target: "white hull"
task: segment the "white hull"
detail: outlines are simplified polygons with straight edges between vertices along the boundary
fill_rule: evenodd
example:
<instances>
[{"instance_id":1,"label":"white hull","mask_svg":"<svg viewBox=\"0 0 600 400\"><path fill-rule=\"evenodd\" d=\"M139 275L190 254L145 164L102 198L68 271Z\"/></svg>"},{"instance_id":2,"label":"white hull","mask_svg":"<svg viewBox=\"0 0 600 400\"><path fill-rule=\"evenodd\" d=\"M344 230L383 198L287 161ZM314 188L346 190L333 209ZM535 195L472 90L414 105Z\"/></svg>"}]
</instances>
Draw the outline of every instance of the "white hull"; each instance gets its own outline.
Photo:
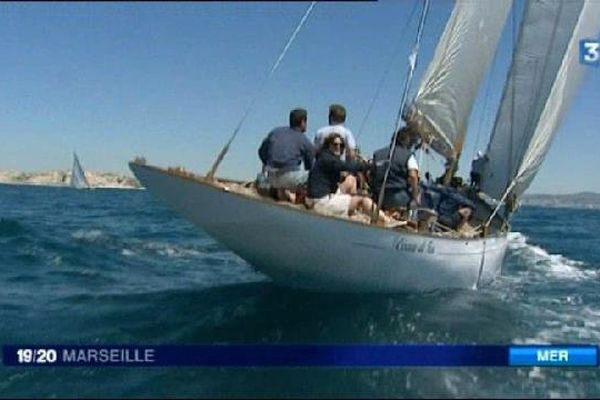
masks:
<instances>
[{"instance_id":1,"label":"white hull","mask_svg":"<svg viewBox=\"0 0 600 400\"><path fill-rule=\"evenodd\" d=\"M132 163L130 167L137 178L148 190L187 219L222 243L256 268L277 282L291 286L322 291L353 292L392 292L425 291L448 288L476 288L493 280L500 272L507 244L506 236L477 239L457 239L428 236L371 226L352 221L328 217L227 191L197 180L172 174L154 167Z\"/></svg>"}]
</instances>

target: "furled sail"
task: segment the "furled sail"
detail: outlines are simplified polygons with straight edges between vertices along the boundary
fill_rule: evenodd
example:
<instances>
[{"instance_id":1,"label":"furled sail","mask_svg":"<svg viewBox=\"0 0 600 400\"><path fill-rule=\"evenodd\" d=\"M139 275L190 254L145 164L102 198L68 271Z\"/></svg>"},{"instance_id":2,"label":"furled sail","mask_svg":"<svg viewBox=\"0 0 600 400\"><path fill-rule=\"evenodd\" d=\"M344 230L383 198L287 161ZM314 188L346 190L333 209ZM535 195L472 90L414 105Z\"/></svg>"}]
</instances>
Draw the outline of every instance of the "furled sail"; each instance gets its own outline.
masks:
<instances>
[{"instance_id":1,"label":"furled sail","mask_svg":"<svg viewBox=\"0 0 600 400\"><path fill-rule=\"evenodd\" d=\"M579 64L578 52L580 39L597 37L600 32L600 0L574 0L566 1L532 0L526 5L517 46L499 110L487 151L488 160L482 169L481 189L490 196L497 199L519 197L528 187L538 170L548 150L557 127L587 67Z\"/></svg>"},{"instance_id":2,"label":"furled sail","mask_svg":"<svg viewBox=\"0 0 600 400\"><path fill-rule=\"evenodd\" d=\"M86 178L82 167L80 163L76 154L74 152L74 158L71 177L71 187L79 189L85 188L89 188L89 184Z\"/></svg>"},{"instance_id":3,"label":"furled sail","mask_svg":"<svg viewBox=\"0 0 600 400\"><path fill-rule=\"evenodd\" d=\"M422 80L421 85L412 104L407 109L404 117L408 125L413 126L430 145L437 152L449 159L456 159L461 152L467 127L467 122L481 82L492 59L512 4L512 0L457 0L451 15L436 49L434 56Z\"/></svg>"}]
</instances>

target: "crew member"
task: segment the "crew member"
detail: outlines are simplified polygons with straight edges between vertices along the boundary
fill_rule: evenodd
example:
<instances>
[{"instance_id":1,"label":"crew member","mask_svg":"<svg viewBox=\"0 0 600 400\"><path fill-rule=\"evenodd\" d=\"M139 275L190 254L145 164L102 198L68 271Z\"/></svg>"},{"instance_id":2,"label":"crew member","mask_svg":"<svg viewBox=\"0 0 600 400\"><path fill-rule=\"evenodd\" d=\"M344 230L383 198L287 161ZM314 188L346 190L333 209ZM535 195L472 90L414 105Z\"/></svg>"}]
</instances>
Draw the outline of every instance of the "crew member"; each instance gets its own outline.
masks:
<instances>
[{"instance_id":1,"label":"crew member","mask_svg":"<svg viewBox=\"0 0 600 400\"><path fill-rule=\"evenodd\" d=\"M296 194L301 194L302 190L308 179L308 174L314 163L314 147L304 133L307 127L307 110L299 108L291 111L289 117L289 127L280 127L273 129L263 141L259 149L258 153L263 165L263 170L267 175L268 182L271 187L277 189L277 196L279 200L294 201ZM303 162L304 169L300 168Z\"/></svg>"},{"instance_id":2,"label":"crew member","mask_svg":"<svg viewBox=\"0 0 600 400\"><path fill-rule=\"evenodd\" d=\"M343 139L346 146L345 159L350 160L354 158L356 150L356 142L352 133L344 124L346 120L346 109L341 104L332 104L329 108L329 125L326 126L319 129L315 135L314 142L317 152L322 149L326 138L333 133L339 133Z\"/></svg>"},{"instance_id":3,"label":"crew member","mask_svg":"<svg viewBox=\"0 0 600 400\"><path fill-rule=\"evenodd\" d=\"M386 210L410 208L412 209L417 208L420 204L419 177L419 169L417 161L414 155L411 151L411 144L416 138L415 134L408 128L404 127L397 132L394 153L386 183L382 208ZM377 200L383 183L385 172L388 167L388 161L391 147L387 146L376 151L373 156L373 161L371 169L372 188L374 199Z\"/></svg>"}]
</instances>

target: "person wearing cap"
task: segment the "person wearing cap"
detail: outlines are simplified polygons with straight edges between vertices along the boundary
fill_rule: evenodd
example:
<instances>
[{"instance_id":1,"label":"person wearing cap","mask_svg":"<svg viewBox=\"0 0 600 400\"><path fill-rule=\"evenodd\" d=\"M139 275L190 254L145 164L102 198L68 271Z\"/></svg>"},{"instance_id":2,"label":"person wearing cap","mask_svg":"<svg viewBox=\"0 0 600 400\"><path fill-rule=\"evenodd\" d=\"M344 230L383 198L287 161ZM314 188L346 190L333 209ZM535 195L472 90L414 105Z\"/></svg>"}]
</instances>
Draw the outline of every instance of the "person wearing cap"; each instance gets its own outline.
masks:
<instances>
[{"instance_id":1,"label":"person wearing cap","mask_svg":"<svg viewBox=\"0 0 600 400\"><path fill-rule=\"evenodd\" d=\"M268 183L272 188L277 189L277 196L279 200L286 200L293 201L295 197L292 193L300 194L308 179L308 174L314 163L315 154L313 145L304 133L307 127L307 110L299 108L291 111L289 117L289 127L280 127L273 129L263 141L258 151L259 156L263 164L263 170L266 174ZM304 169L300 168L303 162Z\"/></svg>"},{"instance_id":2,"label":"person wearing cap","mask_svg":"<svg viewBox=\"0 0 600 400\"><path fill-rule=\"evenodd\" d=\"M478 151L475 157L472 162L470 176L471 180L470 184L472 188L476 191L480 191L481 176L485 163L489 160L488 156L481 151Z\"/></svg>"},{"instance_id":3,"label":"person wearing cap","mask_svg":"<svg viewBox=\"0 0 600 400\"><path fill-rule=\"evenodd\" d=\"M346 120L346 109L341 104L332 104L329 108L329 125L320 128L317 132L314 139L314 144L317 152L322 149L326 139L331 133L339 133L343 139L346 146L346 154L342 159L352 160L355 156L356 150L356 142L352 133L344 124Z\"/></svg>"},{"instance_id":4,"label":"person wearing cap","mask_svg":"<svg viewBox=\"0 0 600 400\"><path fill-rule=\"evenodd\" d=\"M419 175L419 167L416 159L411 150L411 144L415 138L415 135L409 128L405 127L399 130L396 136L395 147L393 157L384 192L384 199L381 207L385 210L411 208L417 208L420 204ZM374 152L370 174L373 197L377 202L389 162L390 146L386 146Z\"/></svg>"}]
</instances>

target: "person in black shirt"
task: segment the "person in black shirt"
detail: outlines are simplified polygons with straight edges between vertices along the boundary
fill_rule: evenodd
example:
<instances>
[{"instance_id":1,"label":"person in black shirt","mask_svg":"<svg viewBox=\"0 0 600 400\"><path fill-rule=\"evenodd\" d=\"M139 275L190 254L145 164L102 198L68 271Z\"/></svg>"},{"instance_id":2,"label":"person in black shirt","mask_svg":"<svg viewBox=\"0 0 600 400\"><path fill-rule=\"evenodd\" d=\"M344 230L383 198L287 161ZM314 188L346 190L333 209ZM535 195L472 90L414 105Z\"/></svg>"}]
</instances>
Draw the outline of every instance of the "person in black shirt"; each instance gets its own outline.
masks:
<instances>
[{"instance_id":1,"label":"person in black shirt","mask_svg":"<svg viewBox=\"0 0 600 400\"><path fill-rule=\"evenodd\" d=\"M480 192L481 177L485 164L489 161L489 157L481 151L478 151L476 156L472 162L470 176L471 180L470 184L476 192Z\"/></svg>"},{"instance_id":2,"label":"person in black shirt","mask_svg":"<svg viewBox=\"0 0 600 400\"><path fill-rule=\"evenodd\" d=\"M341 172L357 172L369 170L369 164L358 161L341 161L341 156L344 151L344 141L340 134L332 133L326 138L323 148L318 154L315 164L309 173L308 184L308 194L307 205L312 206L317 212L342 216L351 216L358 210L370 216L373 209L373 202L369 197L356 195L356 178L352 175L347 175L343 182L340 182ZM381 222L388 224L392 223L391 219L379 211L379 218Z\"/></svg>"}]
</instances>

